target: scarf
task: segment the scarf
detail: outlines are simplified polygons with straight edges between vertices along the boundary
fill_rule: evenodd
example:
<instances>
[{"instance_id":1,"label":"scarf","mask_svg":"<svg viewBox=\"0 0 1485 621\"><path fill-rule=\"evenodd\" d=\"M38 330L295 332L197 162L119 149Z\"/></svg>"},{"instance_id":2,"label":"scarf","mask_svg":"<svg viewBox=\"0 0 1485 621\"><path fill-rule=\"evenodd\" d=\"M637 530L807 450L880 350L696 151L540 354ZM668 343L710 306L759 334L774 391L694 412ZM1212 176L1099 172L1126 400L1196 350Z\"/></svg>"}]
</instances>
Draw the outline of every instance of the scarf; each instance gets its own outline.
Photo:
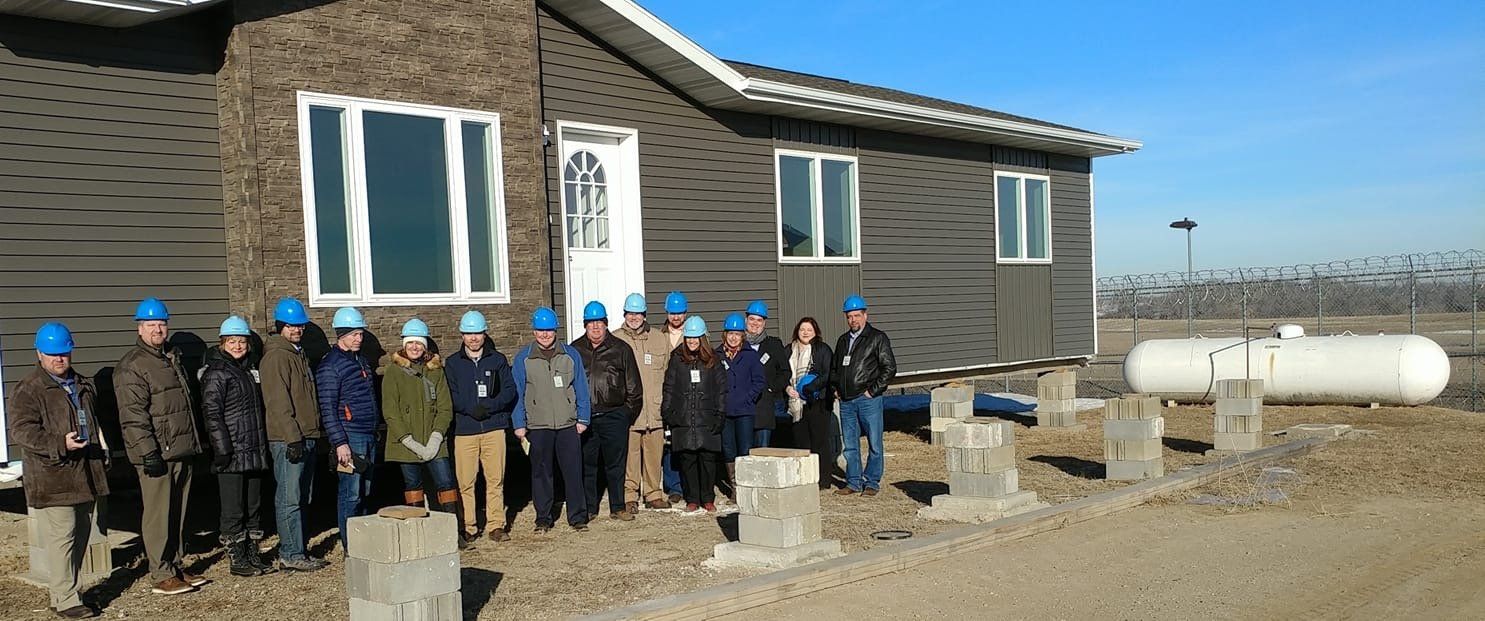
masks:
<instances>
[{"instance_id":1,"label":"scarf","mask_svg":"<svg viewBox=\"0 0 1485 621\"><path fill-rule=\"evenodd\" d=\"M767 337L767 332L761 332L757 335L748 332L744 332L745 342L750 345L757 346Z\"/></svg>"},{"instance_id":2,"label":"scarf","mask_svg":"<svg viewBox=\"0 0 1485 621\"><path fill-rule=\"evenodd\" d=\"M809 372L812 361L812 344L794 342L792 346L791 354L789 359L791 370L791 377L789 386L796 386L801 378ZM804 402L802 393L799 397L791 396L788 400L788 411L793 422L797 423L802 419Z\"/></svg>"}]
</instances>

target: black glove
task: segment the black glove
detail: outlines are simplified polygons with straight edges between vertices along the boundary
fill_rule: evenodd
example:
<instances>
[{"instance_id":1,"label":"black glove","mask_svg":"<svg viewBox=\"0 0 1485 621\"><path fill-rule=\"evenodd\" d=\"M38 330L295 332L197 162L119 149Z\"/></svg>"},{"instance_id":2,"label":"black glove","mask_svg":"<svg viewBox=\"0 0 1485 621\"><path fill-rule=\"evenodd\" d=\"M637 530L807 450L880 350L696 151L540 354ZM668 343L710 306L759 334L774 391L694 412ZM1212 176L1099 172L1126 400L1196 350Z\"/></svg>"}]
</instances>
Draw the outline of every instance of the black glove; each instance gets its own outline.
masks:
<instances>
[{"instance_id":1,"label":"black glove","mask_svg":"<svg viewBox=\"0 0 1485 621\"><path fill-rule=\"evenodd\" d=\"M142 460L142 469L145 474L150 477L157 477L164 476L168 471L166 465L158 451L154 451L144 456Z\"/></svg>"},{"instance_id":2,"label":"black glove","mask_svg":"<svg viewBox=\"0 0 1485 621\"><path fill-rule=\"evenodd\" d=\"M305 442L302 440L287 443L286 452L286 457L289 462L293 464L298 464L303 461L306 447Z\"/></svg>"},{"instance_id":3,"label":"black glove","mask_svg":"<svg viewBox=\"0 0 1485 621\"><path fill-rule=\"evenodd\" d=\"M214 455L213 460L213 464L218 471L223 470L229 466L231 462L231 453L219 452Z\"/></svg>"}]
</instances>

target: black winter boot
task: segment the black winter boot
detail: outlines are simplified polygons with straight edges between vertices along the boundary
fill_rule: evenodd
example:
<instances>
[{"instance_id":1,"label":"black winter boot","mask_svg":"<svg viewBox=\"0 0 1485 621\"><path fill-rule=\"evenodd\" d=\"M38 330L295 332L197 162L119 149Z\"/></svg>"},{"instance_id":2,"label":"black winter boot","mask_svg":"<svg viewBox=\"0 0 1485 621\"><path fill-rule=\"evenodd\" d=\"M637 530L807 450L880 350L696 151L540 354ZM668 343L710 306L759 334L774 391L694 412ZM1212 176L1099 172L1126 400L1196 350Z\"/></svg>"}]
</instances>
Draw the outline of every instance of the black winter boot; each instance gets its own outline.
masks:
<instances>
[{"instance_id":1,"label":"black winter boot","mask_svg":"<svg viewBox=\"0 0 1485 621\"><path fill-rule=\"evenodd\" d=\"M261 555L261 549L260 542L263 537L261 532L250 531L248 535L244 549L246 557L249 563L258 569L261 574L273 573L277 571L273 564L263 559Z\"/></svg>"},{"instance_id":2,"label":"black winter boot","mask_svg":"<svg viewBox=\"0 0 1485 621\"><path fill-rule=\"evenodd\" d=\"M245 536L240 536L240 538L227 544L226 552L230 560L230 573L237 576L247 577L260 575L262 571L248 560L248 552L247 547L249 543Z\"/></svg>"}]
</instances>

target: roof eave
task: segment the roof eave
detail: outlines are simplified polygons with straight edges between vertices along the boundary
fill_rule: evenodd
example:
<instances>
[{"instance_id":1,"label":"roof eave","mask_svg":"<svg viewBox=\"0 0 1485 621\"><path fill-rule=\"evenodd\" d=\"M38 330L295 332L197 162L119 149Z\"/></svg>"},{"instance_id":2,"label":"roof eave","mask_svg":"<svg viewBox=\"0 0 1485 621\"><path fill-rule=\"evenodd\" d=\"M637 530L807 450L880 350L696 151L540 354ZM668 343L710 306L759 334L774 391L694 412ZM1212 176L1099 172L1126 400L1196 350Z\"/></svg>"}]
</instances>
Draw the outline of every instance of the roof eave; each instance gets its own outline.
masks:
<instances>
[{"instance_id":1,"label":"roof eave","mask_svg":"<svg viewBox=\"0 0 1485 621\"><path fill-rule=\"evenodd\" d=\"M198 10L223 0L0 0L0 13L5 13L52 20L116 28L130 27Z\"/></svg>"},{"instance_id":2,"label":"roof eave","mask_svg":"<svg viewBox=\"0 0 1485 621\"><path fill-rule=\"evenodd\" d=\"M896 129L899 123L920 124L942 129L934 134L972 141L1032 147L1049 152L1095 157L1134 152L1144 146L1140 141L1087 132L930 108L753 78L745 83L741 93L750 101L777 103L861 116L860 126L875 127L882 121L895 123L890 129Z\"/></svg>"}]
</instances>

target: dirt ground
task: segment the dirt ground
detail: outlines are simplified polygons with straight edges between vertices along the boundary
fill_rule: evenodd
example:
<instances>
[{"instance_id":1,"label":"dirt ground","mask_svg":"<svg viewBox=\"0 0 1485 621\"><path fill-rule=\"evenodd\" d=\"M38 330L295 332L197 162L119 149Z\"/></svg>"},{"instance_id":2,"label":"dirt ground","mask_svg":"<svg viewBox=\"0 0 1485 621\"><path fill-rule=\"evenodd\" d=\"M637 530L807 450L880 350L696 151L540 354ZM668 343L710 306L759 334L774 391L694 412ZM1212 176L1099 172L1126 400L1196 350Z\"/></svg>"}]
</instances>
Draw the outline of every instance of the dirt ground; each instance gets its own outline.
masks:
<instances>
[{"instance_id":1,"label":"dirt ground","mask_svg":"<svg viewBox=\"0 0 1485 621\"><path fill-rule=\"evenodd\" d=\"M992 593L1020 584L1023 617L1083 616L1084 606L1102 598L1109 613L1145 611L1178 617L1233 601L1232 617L1275 616L1263 594L1283 591L1294 601L1313 595L1316 608L1331 605L1320 597L1345 586L1367 601L1409 596L1421 605L1449 606L1457 600L1441 589L1477 585L1482 553L1485 477L1478 453L1485 444L1485 417L1435 408L1269 407L1265 427L1276 430L1302 422L1342 422L1378 432L1372 437L1338 443L1294 462L1300 478L1281 484L1290 501L1257 507L1190 506L1183 497L1011 544L983 558L960 559L869 582L878 601L924 606L928 592L905 592L898 586L952 584L933 571L976 577L1001 576ZM463 554L462 590L467 619L559 619L731 581L755 572L702 568L714 544L736 537L735 516L695 516L647 511L628 524L600 518L586 534L560 526L545 536L534 536L529 506L516 519L511 543L485 543ZM125 567L95 592L110 618L161 619L247 619L346 618L347 610L339 551L332 530L318 534L316 550L329 551L334 566L316 574L234 578L208 540L198 541L189 560L215 582L196 593L174 597L152 596L139 572L137 545L117 552L116 561ZM928 444L926 398L899 399L905 410L888 412L887 463L883 493L875 498L822 496L824 533L842 541L847 553L889 543L872 541L870 532L905 528L922 537L956 526L916 520L916 509L947 489L942 452ZM1084 431L1034 429L1030 413L976 413L1016 421L1021 486L1056 504L1121 486L1102 479L1101 412L1083 411ZM1167 410L1166 471L1206 462L1212 433L1209 407L1178 407ZM47 619L45 591L7 577L0 579L0 607L7 619ZM0 513L0 575L23 573L27 562L24 516ZM775 606L773 613L808 612L834 618L851 599L851 585ZM1104 560L1133 554L1117 547L1135 540L1163 551L1132 568L1112 569ZM1224 497L1253 491L1256 471L1202 491ZM1392 559L1405 584L1387 578L1377 559ZM960 600L949 597L932 604L952 611ZM1056 568L1056 586L1048 589L1044 569ZM1317 577L1335 580L1333 589L1304 581ZM1142 594L1109 598L1106 594L1121 589ZM1213 549L1230 550L1235 557L1213 557ZM1211 591L1189 590L1187 582L1209 586ZM994 402L982 394L976 409ZM1271 573L1275 563L1290 572ZM1115 537L1128 530L1141 537Z\"/></svg>"}]
</instances>

